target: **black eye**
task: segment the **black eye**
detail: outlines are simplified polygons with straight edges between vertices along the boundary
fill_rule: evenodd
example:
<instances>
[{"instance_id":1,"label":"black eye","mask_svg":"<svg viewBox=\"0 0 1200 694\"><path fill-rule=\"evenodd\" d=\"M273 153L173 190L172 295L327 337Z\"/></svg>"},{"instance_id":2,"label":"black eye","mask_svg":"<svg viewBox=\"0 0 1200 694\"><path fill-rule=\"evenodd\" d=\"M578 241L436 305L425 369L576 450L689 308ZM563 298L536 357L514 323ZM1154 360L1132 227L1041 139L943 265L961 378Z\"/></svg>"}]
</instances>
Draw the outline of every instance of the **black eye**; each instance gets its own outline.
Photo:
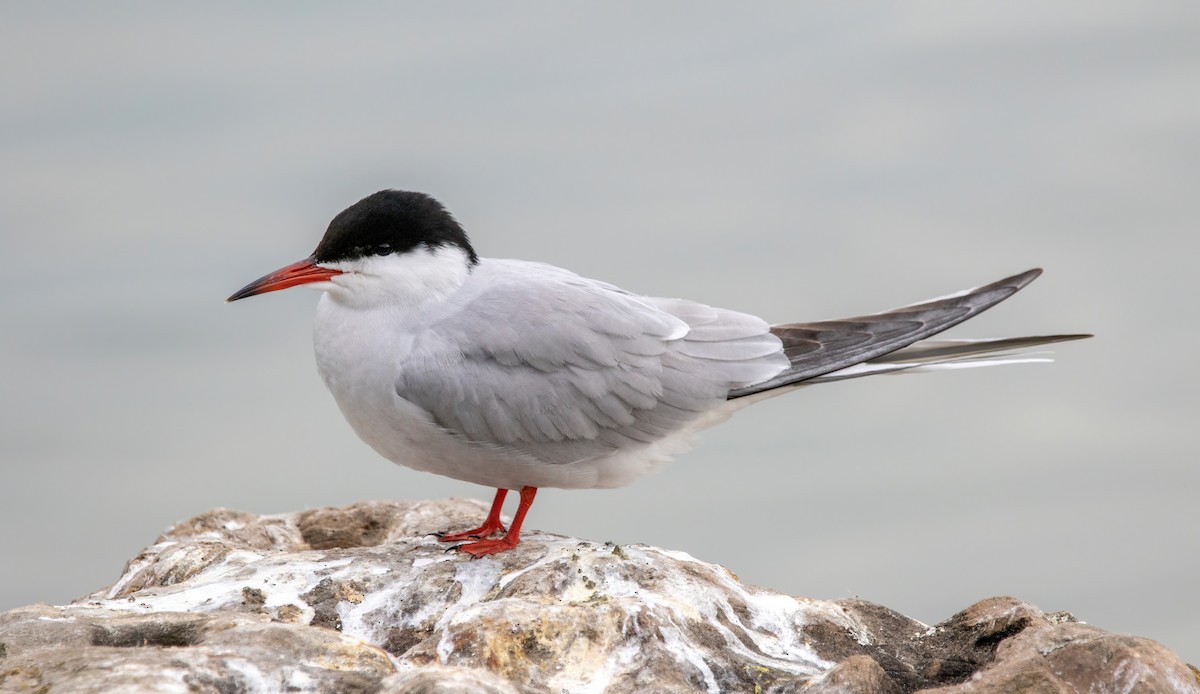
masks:
<instances>
[{"instance_id":1,"label":"black eye","mask_svg":"<svg viewBox=\"0 0 1200 694\"><path fill-rule=\"evenodd\" d=\"M372 246L356 246L351 249L353 253L360 256L380 256L392 253L392 245L385 243Z\"/></svg>"}]
</instances>

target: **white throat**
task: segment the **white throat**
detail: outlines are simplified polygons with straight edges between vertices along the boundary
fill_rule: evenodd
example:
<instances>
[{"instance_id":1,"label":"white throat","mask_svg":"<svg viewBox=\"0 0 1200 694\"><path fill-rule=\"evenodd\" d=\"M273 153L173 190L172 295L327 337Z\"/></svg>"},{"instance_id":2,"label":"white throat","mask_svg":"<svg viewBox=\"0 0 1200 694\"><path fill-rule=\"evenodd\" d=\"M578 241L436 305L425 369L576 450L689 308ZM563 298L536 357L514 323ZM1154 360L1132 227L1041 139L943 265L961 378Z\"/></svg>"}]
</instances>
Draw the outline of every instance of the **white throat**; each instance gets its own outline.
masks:
<instances>
[{"instance_id":1,"label":"white throat","mask_svg":"<svg viewBox=\"0 0 1200 694\"><path fill-rule=\"evenodd\" d=\"M402 307L413 307L431 301L439 301L458 289L466 279L470 271L469 259L465 250L456 245L444 245L431 248L422 244L408 252L319 264L344 272L319 285L330 299L345 307L366 308L387 305Z\"/></svg>"}]
</instances>

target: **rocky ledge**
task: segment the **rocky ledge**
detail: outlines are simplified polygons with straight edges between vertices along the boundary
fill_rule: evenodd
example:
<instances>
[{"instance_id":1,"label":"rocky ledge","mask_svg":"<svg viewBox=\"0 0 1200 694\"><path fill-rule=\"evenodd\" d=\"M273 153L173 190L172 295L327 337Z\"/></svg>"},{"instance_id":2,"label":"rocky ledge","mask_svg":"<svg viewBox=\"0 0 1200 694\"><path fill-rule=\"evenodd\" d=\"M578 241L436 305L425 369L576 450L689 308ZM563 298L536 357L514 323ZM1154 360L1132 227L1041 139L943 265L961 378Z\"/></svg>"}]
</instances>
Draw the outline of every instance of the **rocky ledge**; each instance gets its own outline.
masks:
<instances>
[{"instance_id":1,"label":"rocky ledge","mask_svg":"<svg viewBox=\"0 0 1200 694\"><path fill-rule=\"evenodd\" d=\"M174 526L134 559L114 586L65 606L33 605L0 614L0 691L67 692L661 692L952 693L1200 692L1198 672L1153 640L1109 633L1007 596L984 600L932 627L861 600L818 601L741 584L728 570L676 552L640 545L618 546L530 532L516 550L477 560L446 551L429 533L476 523L487 510L471 500L437 502L373 503L266 517L219 509Z\"/></svg>"}]
</instances>

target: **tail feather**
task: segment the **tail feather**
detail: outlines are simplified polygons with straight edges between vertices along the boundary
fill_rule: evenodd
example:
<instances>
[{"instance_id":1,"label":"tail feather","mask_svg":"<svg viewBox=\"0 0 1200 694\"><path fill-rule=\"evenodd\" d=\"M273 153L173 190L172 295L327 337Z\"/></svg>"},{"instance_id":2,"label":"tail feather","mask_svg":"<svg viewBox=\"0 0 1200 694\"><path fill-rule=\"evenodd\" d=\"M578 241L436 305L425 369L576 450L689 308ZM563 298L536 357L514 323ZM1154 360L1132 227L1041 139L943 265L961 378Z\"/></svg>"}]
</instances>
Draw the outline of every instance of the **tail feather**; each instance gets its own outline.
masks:
<instances>
[{"instance_id":1,"label":"tail feather","mask_svg":"<svg viewBox=\"0 0 1200 694\"><path fill-rule=\"evenodd\" d=\"M959 339L925 340L870 360L870 363L878 364L900 362L940 362L946 360L958 360L977 355L993 356L1002 352L1009 352L1047 344L1089 338L1091 334L1062 334L1060 335L1013 337L1007 338Z\"/></svg>"},{"instance_id":2,"label":"tail feather","mask_svg":"<svg viewBox=\"0 0 1200 694\"><path fill-rule=\"evenodd\" d=\"M1092 337L1086 334L1065 334L1061 335L971 340L950 340L924 341L878 358L850 366L840 370L806 380L795 385L807 385L889 373L907 373L1028 363L1043 363L1053 361L1050 351L1023 352L1018 350L1051 343Z\"/></svg>"},{"instance_id":3,"label":"tail feather","mask_svg":"<svg viewBox=\"0 0 1200 694\"><path fill-rule=\"evenodd\" d=\"M782 342L792 366L767 381L731 391L728 398L733 399L804 382L837 380L878 373L939 365L943 368L962 367L986 354L988 361L995 361L996 354L1048 343L1081 338L1088 335L1065 335L977 340L951 340L921 341L972 317L1011 296L1041 274L1041 269L1033 269L987 285L948 296L871 315L837 320L776 325L770 329ZM1014 359L1028 361L1028 357L1010 356L1000 359L1006 363Z\"/></svg>"}]
</instances>

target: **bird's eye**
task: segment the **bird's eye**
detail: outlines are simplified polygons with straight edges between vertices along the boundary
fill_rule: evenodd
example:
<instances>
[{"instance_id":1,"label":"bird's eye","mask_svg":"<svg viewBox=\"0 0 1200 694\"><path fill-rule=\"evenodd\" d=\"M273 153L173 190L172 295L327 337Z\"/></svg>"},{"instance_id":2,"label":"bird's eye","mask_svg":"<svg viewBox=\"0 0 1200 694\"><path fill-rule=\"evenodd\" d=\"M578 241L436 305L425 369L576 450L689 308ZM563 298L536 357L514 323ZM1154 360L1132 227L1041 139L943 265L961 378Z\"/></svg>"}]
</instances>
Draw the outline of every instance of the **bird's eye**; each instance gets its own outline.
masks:
<instances>
[{"instance_id":1,"label":"bird's eye","mask_svg":"<svg viewBox=\"0 0 1200 694\"><path fill-rule=\"evenodd\" d=\"M383 243L371 246L357 246L353 248L354 254L361 256L378 256L390 254L392 250L391 244Z\"/></svg>"}]
</instances>

